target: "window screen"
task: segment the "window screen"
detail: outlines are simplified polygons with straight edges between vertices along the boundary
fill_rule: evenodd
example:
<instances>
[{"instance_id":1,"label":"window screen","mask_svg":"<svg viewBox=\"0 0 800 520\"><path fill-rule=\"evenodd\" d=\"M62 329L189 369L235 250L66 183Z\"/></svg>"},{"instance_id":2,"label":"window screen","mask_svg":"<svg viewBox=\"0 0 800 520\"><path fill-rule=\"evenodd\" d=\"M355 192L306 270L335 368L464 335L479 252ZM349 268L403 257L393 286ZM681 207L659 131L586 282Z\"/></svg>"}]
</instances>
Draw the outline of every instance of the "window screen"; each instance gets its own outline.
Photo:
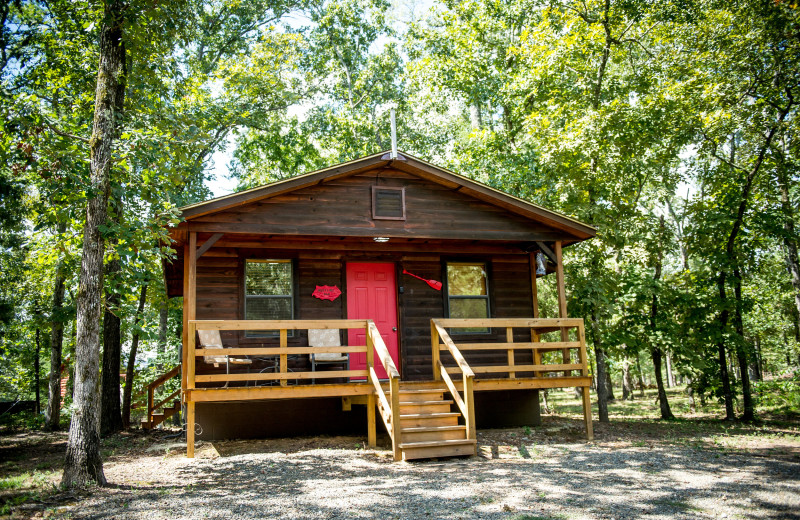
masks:
<instances>
[{"instance_id":1,"label":"window screen","mask_svg":"<svg viewBox=\"0 0 800 520\"><path fill-rule=\"evenodd\" d=\"M482 263L447 263L447 280L449 317L462 319L471 318L489 318L489 299L486 264ZM490 330L484 326L474 328L465 328L453 329L453 333L486 333Z\"/></svg>"},{"instance_id":2,"label":"window screen","mask_svg":"<svg viewBox=\"0 0 800 520\"><path fill-rule=\"evenodd\" d=\"M245 265L245 320L293 320L293 281L292 264L290 260L246 260ZM278 335L278 331L247 331L246 337Z\"/></svg>"}]
</instances>

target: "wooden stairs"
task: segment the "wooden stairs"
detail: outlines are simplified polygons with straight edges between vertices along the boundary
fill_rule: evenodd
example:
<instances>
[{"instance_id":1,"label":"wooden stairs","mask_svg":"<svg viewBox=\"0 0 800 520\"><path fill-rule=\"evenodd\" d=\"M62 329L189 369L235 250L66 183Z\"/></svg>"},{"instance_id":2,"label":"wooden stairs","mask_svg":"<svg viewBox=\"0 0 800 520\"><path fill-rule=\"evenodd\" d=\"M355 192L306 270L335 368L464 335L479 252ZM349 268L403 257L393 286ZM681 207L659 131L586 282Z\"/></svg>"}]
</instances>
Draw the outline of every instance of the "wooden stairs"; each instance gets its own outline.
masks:
<instances>
[{"instance_id":1,"label":"wooden stairs","mask_svg":"<svg viewBox=\"0 0 800 520\"><path fill-rule=\"evenodd\" d=\"M397 440L404 460L476 455L476 439L468 439L467 428L461 413L452 411L454 401L444 399L444 395L448 392L443 384L439 387L425 388L400 382L399 403L400 434Z\"/></svg>"},{"instance_id":2,"label":"wooden stairs","mask_svg":"<svg viewBox=\"0 0 800 520\"><path fill-rule=\"evenodd\" d=\"M181 403L180 399L174 399L168 407L166 402L160 409L160 411L155 411L149 415L149 421L147 417L140 422L143 429L148 430L153 429L180 411L181 407Z\"/></svg>"}]
</instances>

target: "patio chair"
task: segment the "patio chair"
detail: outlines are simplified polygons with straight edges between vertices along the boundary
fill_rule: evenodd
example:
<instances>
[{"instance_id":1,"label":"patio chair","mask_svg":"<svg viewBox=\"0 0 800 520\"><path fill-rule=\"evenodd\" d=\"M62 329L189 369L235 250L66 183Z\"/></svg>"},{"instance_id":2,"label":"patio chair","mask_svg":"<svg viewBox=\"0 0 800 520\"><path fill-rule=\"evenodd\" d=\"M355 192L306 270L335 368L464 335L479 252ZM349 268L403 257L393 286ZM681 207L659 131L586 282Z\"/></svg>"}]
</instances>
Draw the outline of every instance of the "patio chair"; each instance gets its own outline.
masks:
<instances>
[{"instance_id":1,"label":"patio chair","mask_svg":"<svg viewBox=\"0 0 800 520\"><path fill-rule=\"evenodd\" d=\"M218 367L224 363L226 367L226 373L230 375L230 365L252 365L252 360L248 358L232 357L228 355L221 354L219 355L207 355L203 356L204 362ZM217 349L224 350L219 330L199 330L197 331L201 348L206 349ZM227 380L222 388L227 387L229 382Z\"/></svg>"},{"instance_id":2,"label":"patio chair","mask_svg":"<svg viewBox=\"0 0 800 520\"><path fill-rule=\"evenodd\" d=\"M341 346L340 332L339 329L308 329L308 342L310 347L336 347ZM312 368L312 372L316 372L316 366L320 364L324 365L329 364L345 364L345 368L349 360L348 355L343 353L311 353L310 358ZM312 385L316 382L312 377Z\"/></svg>"}]
</instances>

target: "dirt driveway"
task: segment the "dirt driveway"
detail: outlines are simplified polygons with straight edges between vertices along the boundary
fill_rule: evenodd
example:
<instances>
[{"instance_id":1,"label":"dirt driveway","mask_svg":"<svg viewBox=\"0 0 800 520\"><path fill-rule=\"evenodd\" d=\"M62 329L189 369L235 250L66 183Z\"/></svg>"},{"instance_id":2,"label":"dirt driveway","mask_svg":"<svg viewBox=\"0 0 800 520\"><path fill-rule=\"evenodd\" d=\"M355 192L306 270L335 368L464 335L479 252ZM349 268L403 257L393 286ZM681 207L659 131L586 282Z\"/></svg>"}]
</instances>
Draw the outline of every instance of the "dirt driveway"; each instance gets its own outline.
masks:
<instances>
[{"instance_id":1,"label":"dirt driveway","mask_svg":"<svg viewBox=\"0 0 800 520\"><path fill-rule=\"evenodd\" d=\"M127 434L109 443L104 472L113 486L74 496L55 491L11 508L15 518L136 519L299 519L373 518L378 519L587 519L800 518L800 443L795 430L720 427L715 423L704 429L696 424L624 423L597 426L597 442L582 442L579 420L547 419L544 428L480 431L478 457L392 464L389 450L364 450L361 437L335 437L211 443L200 443L196 460L184 459L182 446L161 435ZM52 437L41 446L58 447L61 442Z\"/></svg>"}]
</instances>

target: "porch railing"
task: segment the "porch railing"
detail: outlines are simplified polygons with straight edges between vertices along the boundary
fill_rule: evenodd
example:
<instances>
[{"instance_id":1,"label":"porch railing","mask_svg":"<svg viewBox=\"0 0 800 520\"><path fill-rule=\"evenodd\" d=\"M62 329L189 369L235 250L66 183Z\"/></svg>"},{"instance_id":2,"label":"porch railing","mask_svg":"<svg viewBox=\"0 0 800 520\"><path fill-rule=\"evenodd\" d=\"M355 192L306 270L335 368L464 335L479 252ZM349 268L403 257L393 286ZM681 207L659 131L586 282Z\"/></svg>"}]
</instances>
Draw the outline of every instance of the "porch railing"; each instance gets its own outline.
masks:
<instances>
[{"instance_id":1,"label":"porch railing","mask_svg":"<svg viewBox=\"0 0 800 520\"><path fill-rule=\"evenodd\" d=\"M473 385L475 373L466 361L458 348L438 320L431 319L431 333L433 352L433 364L434 380L443 380L464 417L467 430L467 439L477 439L474 412L474 396ZM451 354L458 367L454 370L447 369L440 361L440 350L446 350ZM463 381L463 397L458 391L450 375L460 371Z\"/></svg>"},{"instance_id":2,"label":"porch railing","mask_svg":"<svg viewBox=\"0 0 800 520\"><path fill-rule=\"evenodd\" d=\"M516 379L523 373L533 373L525 379L546 386L582 387L582 400L587 439L593 440L589 386L588 359L586 349L584 323L583 319L543 319L539 318L505 319L431 319L433 374L435 380L443 380L464 415L469 434L474 435L475 425L473 393L475 374L490 374L496 377L487 384L498 383L497 379ZM499 329L505 329L505 342L455 342L446 329ZM481 365L467 362L462 353L467 351L506 352L506 363ZM516 352L531 351L533 364L516 364ZM529 331L531 340L519 342L514 339L514 328L523 328ZM542 355L550 352L561 352L561 363L545 363ZM449 352L457 366L445 366L440 357L441 352ZM463 381L463 397L459 392L450 375L461 374ZM560 341L543 341L541 336L553 332L560 332ZM563 376L549 377L544 375L554 372L563 372ZM575 331L575 341L569 341L571 331ZM572 361L572 352L577 352L577 362ZM572 377L573 371L580 371L579 377Z\"/></svg>"},{"instance_id":3,"label":"porch railing","mask_svg":"<svg viewBox=\"0 0 800 520\"><path fill-rule=\"evenodd\" d=\"M152 425L154 421L154 412L175 399L180 395L180 388L179 388L166 397L162 399L157 403L154 403L154 398L158 388L178 375L180 370L180 366L176 366L147 385L147 412L146 421L148 425Z\"/></svg>"},{"instance_id":4,"label":"porch railing","mask_svg":"<svg viewBox=\"0 0 800 520\"><path fill-rule=\"evenodd\" d=\"M374 412L377 404L383 421L392 439L395 456L399 453L400 422L399 417L399 385L400 375L375 324L369 320L191 320L188 323L188 339L186 365L187 377L187 391L196 391L198 383L221 383L257 381L279 382L281 386L287 386L289 381L313 380L331 378L362 378L374 387L375 393L368 394L369 445L375 446ZM197 357L202 356L278 356L277 371L256 373L196 374ZM266 347L197 348L197 334L199 330L278 331L278 347ZM309 355L323 353L342 354L365 353L366 365L364 369L317 372L294 372L289 370L288 361L290 355ZM364 329L366 345L321 347L301 346L288 346L288 331L310 329ZM385 393L375 370L374 352L389 378L389 396ZM192 457L194 453L194 430L190 426L187 430L187 456ZM194 424L194 402L189 401L187 423Z\"/></svg>"},{"instance_id":5,"label":"porch railing","mask_svg":"<svg viewBox=\"0 0 800 520\"><path fill-rule=\"evenodd\" d=\"M439 380L440 366L440 351L458 352L459 356L453 355L458 366L444 369L448 373L463 373L464 365L476 374L494 374L511 379L517 378L517 374L523 372L533 373L533 377L542 377L544 373L563 372L565 376L571 375L572 371L580 371L582 376L588 376L588 367L583 318L558 318L554 319L536 318L530 319L524 318L510 319L497 318L493 319L431 319L434 378ZM457 347L445 329L498 329L506 329L506 342L459 342ZM506 353L506 364L477 365L467 363L461 354L466 351L493 351ZM520 365L516 363L515 354L519 351L528 351L532 353L533 364ZM514 328L529 329L532 341L514 342ZM542 354L557 351L562 352L561 363L543 363ZM561 331L561 341L542 341L541 335L557 331ZM576 330L576 341L568 341L570 330ZM572 351L577 351L577 362L572 362Z\"/></svg>"}]
</instances>

